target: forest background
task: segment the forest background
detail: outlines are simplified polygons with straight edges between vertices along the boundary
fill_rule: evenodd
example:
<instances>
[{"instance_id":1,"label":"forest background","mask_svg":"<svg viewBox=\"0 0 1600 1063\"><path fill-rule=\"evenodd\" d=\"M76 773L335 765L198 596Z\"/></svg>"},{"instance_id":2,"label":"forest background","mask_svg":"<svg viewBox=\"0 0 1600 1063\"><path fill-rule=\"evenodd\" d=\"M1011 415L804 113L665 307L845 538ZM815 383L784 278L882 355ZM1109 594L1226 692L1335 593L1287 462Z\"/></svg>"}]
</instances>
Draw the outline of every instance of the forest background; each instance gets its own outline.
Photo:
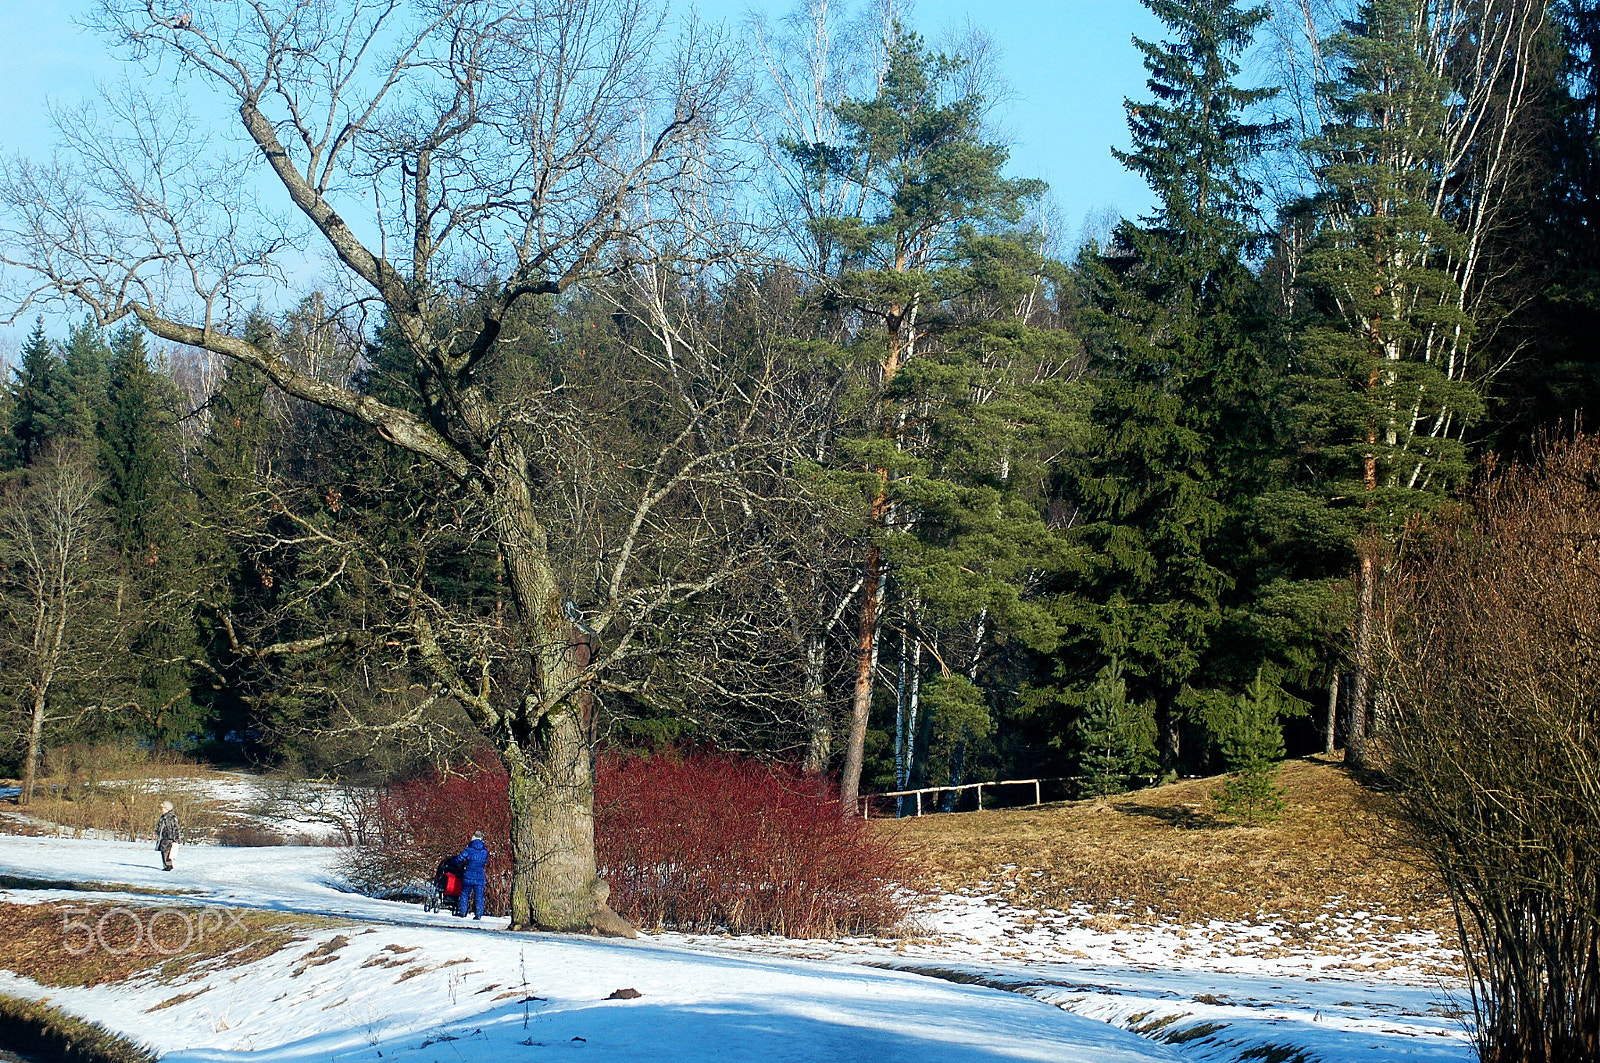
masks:
<instances>
[{"instance_id":1,"label":"forest background","mask_svg":"<svg viewBox=\"0 0 1600 1063\"><path fill-rule=\"evenodd\" d=\"M717 116L561 275L510 299L515 269L485 253L438 260L427 313L436 335L476 334L493 317L495 349L467 367L502 411L484 453L514 435L534 508L546 515L574 677L601 746L715 746L839 774L848 807L858 786L882 790L1017 777L1073 778L1078 792L1109 792L1142 775L1211 773L1342 746L1357 764L1386 711L1374 626L1405 529L1468 486L1488 454L1527 455L1542 435L1585 424L1600 393L1595 367L1600 10L1587 0L1246 6L1216 0L1148 0L1159 31L1135 40L1150 82L1126 107L1132 144L1116 156L1151 189L1152 208L1067 241L1043 183L1013 176L992 109L1004 89L981 33L931 46L891 4L848 11L817 2L741 29L746 56L728 57L714 27L677 69ZM449 431L464 417L387 303L332 286L263 301L259 286L219 284L207 313L294 371L298 393L122 304L85 297L91 315L57 335L37 321L0 397L0 551L5 769L31 776L39 751L82 739L113 739L319 773L383 779L479 750L496 694L536 668L515 653L515 594L485 495L306 394L322 384ZM113 89L98 112L59 112L60 135L101 171L10 164L3 190L17 319L66 286L40 241L56 232L34 206L73 189L79 203L114 200L127 143L98 137L108 114L145 129L150 99ZM195 187L229 180L227 153L177 137L162 149L208 165ZM1238 66L1263 41L1275 59L1267 80ZM151 16L181 40L189 13ZM477 176L441 165L441 187Z\"/></svg>"}]
</instances>

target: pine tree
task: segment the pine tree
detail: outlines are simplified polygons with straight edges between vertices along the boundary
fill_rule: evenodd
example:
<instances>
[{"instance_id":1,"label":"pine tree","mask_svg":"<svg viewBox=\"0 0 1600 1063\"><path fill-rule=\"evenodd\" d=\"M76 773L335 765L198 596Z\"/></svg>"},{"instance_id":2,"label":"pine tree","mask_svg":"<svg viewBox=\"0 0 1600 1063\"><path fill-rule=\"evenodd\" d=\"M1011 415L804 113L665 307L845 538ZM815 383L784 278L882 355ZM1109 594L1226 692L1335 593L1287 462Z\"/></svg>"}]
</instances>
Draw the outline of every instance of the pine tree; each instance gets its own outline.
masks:
<instances>
[{"instance_id":1,"label":"pine tree","mask_svg":"<svg viewBox=\"0 0 1600 1063\"><path fill-rule=\"evenodd\" d=\"M832 300L882 327L854 346L865 357L863 389L858 398L862 426L842 447L863 493L867 541L855 654L855 678L842 784L842 809L852 815L861 775L880 632L890 572L885 550L890 529L911 519L907 508L895 498L895 484L906 475L906 408L895 388L898 375L922 352L953 274L971 258L970 242L981 228L1018 221L1028 199L1043 193L1042 183L1002 177L1008 151L984 136L982 98L974 93L955 94L964 60L931 52L917 35L896 22L886 41L886 62L878 92L873 98L847 100L836 108L842 143L786 145L795 161L821 179L842 180L852 188L862 207L856 215L819 220L815 226L821 245L832 248L838 273L830 287Z\"/></svg>"},{"instance_id":2,"label":"pine tree","mask_svg":"<svg viewBox=\"0 0 1600 1063\"><path fill-rule=\"evenodd\" d=\"M250 696L256 675L235 653L227 625L239 614L258 615L265 612L271 588L264 588L242 545L256 513L258 492L262 489L274 424L266 403L267 383L259 373L231 360L215 393L208 400L209 423L190 467L196 513L193 547L203 600L195 614L196 640L209 667L203 671L208 681L195 684L195 699L205 712L205 725L221 755L262 755L260 716ZM253 314L243 328L248 341L259 344L270 343L270 326L260 314Z\"/></svg>"},{"instance_id":3,"label":"pine tree","mask_svg":"<svg viewBox=\"0 0 1600 1063\"><path fill-rule=\"evenodd\" d=\"M1106 796L1126 791L1129 777L1151 770L1156 764L1156 720L1148 703L1129 703L1120 661L1113 659L1100 673L1088 692L1084 712L1074 729L1079 749L1079 771L1083 778L1081 790L1083 796Z\"/></svg>"},{"instance_id":4,"label":"pine tree","mask_svg":"<svg viewBox=\"0 0 1600 1063\"><path fill-rule=\"evenodd\" d=\"M71 398L71 431L73 436L87 444L95 439L97 425L103 413L107 389L107 377L111 354L103 333L90 318L69 329L68 341L61 352Z\"/></svg>"},{"instance_id":5,"label":"pine tree","mask_svg":"<svg viewBox=\"0 0 1600 1063\"><path fill-rule=\"evenodd\" d=\"M131 323L117 332L112 341L105 407L99 424L100 461L104 484L101 496L107 507L113 540L122 558L129 599L142 605L141 623L131 649L141 662L140 682L146 726L157 739L170 742L189 741L199 723L189 696L189 661L196 653L192 606L195 573L184 532L184 504L177 475L179 443L174 414L175 397L171 380L151 367L142 329Z\"/></svg>"},{"instance_id":6,"label":"pine tree","mask_svg":"<svg viewBox=\"0 0 1600 1063\"><path fill-rule=\"evenodd\" d=\"M99 427L101 463L106 482L103 499L110 508L118 547L130 562L152 567L162 564L162 553L179 542L176 464L178 445L168 383L151 368L142 330L131 324L118 331L113 340L106 406Z\"/></svg>"},{"instance_id":7,"label":"pine tree","mask_svg":"<svg viewBox=\"0 0 1600 1063\"><path fill-rule=\"evenodd\" d=\"M1452 87L1429 61L1417 0L1368 0L1327 48L1337 79L1321 89L1332 110L1331 119L1306 145L1323 191L1317 207L1322 225L1301 276L1317 298L1319 315L1301 329L1299 346L1306 377L1300 417L1307 452L1316 456L1325 503L1346 522L1356 560L1354 616L1350 638L1353 672L1348 749L1350 762L1362 765L1372 677L1375 598L1384 547L1415 513L1426 510L1468 474L1465 429L1485 411L1467 358L1473 327L1450 263L1463 238L1435 209L1435 194L1447 151L1442 139Z\"/></svg>"},{"instance_id":8,"label":"pine tree","mask_svg":"<svg viewBox=\"0 0 1600 1063\"><path fill-rule=\"evenodd\" d=\"M1287 699L1278 686L1259 674L1240 696L1224 699L1206 721L1217 741L1229 774L1213 795L1218 812L1250 824L1277 819L1285 807L1285 789L1278 780L1285 749L1281 721L1284 716L1298 714L1302 709Z\"/></svg>"},{"instance_id":9,"label":"pine tree","mask_svg":"<svg viewBox=\"0 0 1600 1063\"><path fill-rule=\"evenodd\" d=\"M1197 681L1217 681L1206 674L1211 642L1225 619L1225 595L1234 584L1226 533L1250 494L1267 435L1255 398L1263 322L1258 282L1245 264L1258 190L1246 173L1268 130L1242 117L1274 90L1239 88L1237 59L1269 11L1206 0L1145 0L1175 34L1159 44L1140 40L1153 101L1127 104L1134 150L1116 153L1127 166L1144 176L1158 197L1157 209L1138 223L1123 222L1107 248L1090 250L1079 263L1087 294L1085 325L1098 396L1091 415L1095 433L1073 471L1074 488L1089 522L1078 534L1095 556L1072 619L1085 633L1083 651L1090 662L1120 658L1134 700L1153 702L1161 726L1163 762L1177 767L1186 690Z\"/></svg>"}]
</instances>

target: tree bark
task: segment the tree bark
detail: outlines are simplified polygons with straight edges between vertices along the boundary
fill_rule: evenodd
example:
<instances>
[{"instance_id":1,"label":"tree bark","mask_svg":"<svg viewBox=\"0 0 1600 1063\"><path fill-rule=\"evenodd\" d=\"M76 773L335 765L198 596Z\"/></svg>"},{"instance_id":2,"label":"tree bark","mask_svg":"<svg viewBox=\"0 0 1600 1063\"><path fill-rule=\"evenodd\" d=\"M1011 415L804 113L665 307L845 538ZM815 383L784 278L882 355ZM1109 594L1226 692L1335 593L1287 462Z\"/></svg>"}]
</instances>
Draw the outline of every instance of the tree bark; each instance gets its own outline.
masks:
<instances>
[{"instance_id":1,"label":"tree bark","mask_svg":"<svg viewBox=\"0 0 1600 1063\"><path fill-rule=\"evenodd\" d=\"M883 593L883 578L880 549L875 543L869 550L863 589L863 600L856 649L857 670L853 689L851 716L840 788L841 816L848 817L857 815L861 773L864 759L864 747L870 712L878 643L878 615Z\"/></svg>"},{"instance_id":2,"label":"tree bark","mask_svg":"<svg viewBox=\"0 0 1600 1063\"><path fill-rule=\"evenodd\" d=\"M814 773L826 772L832 750L833 734L832 714L828 710L827 696L824 682L825 646L822 634L814 632L807 637L805 649L806 655L804 701L804 717L807 727L808 741L803 770Z\"/></svg>"},{"instance_id":3,"label":"tree bark","mask_svg":"<svg viewBox=\"0 0 1600 1063\"><path fill-rule=\"evenodd\" d=\"M513 863L511 929L590 931L633 936L635 932L606 905L609 889L598 877L594 841L594 776L592 698L579 683L592 658L593 644L567 621L544 527L535 515L523 470L527 463L519 448L502 444L495 461L500 550L533 664L533 675L519 702L511 699L499 722L501 753L509 775Z\"/></svg>"},{"instance_id":4,"label":"tree bark","mask_svg":"<svg viewBox=\"0 0 1600 1063\"><path fill-rule=\"evenodd\" d=\"M1324 727L1324 753L1331 756L1335 750L1336 727L1341 675L1336 671L1332 676L1329 682L1327 705Z\"/></svg>"},{"instance_id":5,"label":"tree bark","mask_svg":"<svg viewBox=\"0 0 1600 1063\"><path fill-rule=\"evenodd\" d=\"M1182 750L1181 733L1181 716L1173 706L1166 706L1158 714L1160 748L1159 753L1160 765L1163 771L1177 774L1179 770Z\"/></svg>"},{"instance_id":6,"label":"tree bark","mask_svg":"<svg viewBox=\"0 0 1600 1063\"><path fill-rule=\"evenodd\" d=\"M46 699L42 690L34 697L24 769L18 801L19 806L29 806L34 791L37 769L41 758L43 726L45 718Z\"/></svg>"},{"instance_id":7,"label":"tree bark","mask_svg":"<svg viewBox=\"0 0 1600 1063\"><path fill-rule=\"evenodd\" d=\"M515 743L502 750L510 781L513 863L511 928L568 931L595 929L596 916L610 893L598 876L594 846L593 759L590 738L577 713L561 712L547 716L540 730L537 755Z\"/></svg>"},{"instance_id":8,"label":"tree bark","mask_svg":"<svg viewBox=\"0 0 1600 1063\"><path fill-rule=\"evenodd\" d=\"M1374 555L1376 545L1370 541L1361 544L1357 572L1357 608L1353 636L1353 664L1346 747L1346 763L1361 771L1368 767L1366 745L1373 652L1372 624L1375 598L1376 562Z\"/></svg>"}]
</instances>

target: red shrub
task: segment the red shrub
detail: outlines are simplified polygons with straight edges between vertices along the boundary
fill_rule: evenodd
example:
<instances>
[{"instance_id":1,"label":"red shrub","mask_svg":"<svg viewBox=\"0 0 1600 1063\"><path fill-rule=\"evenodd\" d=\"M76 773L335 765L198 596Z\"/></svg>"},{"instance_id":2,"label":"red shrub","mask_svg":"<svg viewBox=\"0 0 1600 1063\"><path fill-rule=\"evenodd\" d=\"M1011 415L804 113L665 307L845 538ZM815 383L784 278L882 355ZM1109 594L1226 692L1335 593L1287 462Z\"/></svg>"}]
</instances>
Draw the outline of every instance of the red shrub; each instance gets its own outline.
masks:
<instances>
[{"instance_id":1,"label":"red shrub","mask_svg":"<svg viewBox=\"0 0 1600 1063\"><path fill-rule=\"evenodd\" d=\"M395 890L431 879L440 861L461 852L475 831L482 831L491 856L487 868L486 909L492 914L503 915L509 912L511 873L508 780L504 767L492 761L486 766L472 765L462 772L432 773L393 784L378 795L374 811L371 843L350 851L343 870L353 883L372 892Z\"/></svg>"},{"instance_id":2,"label":"red shrub","mask_svg":"<svg viewBox=\"0 0 1600 1063\"><path fill-rule=\"evenodd\" d=\"M902 919L899 853L861 820L839 818L836 792L826 780L786 767L712 754L601 758L596 783L597 844L601 875L611 885L611 907L643 927L829 937L887 928ZM503 768L497 764L460 773L424 776L391 786L376 801L374 844L353 850L344 870L355 884L375 892L430 878L439 860L459 851L474 830L482 830L491 851L488 897L490 911L504 915L509 906L510 860L507 779Z\"/></svg>"},{"instance_id":3,"label":"red shrub","mask_svg":"<svg viewBox=\"0 0 1600 1063\"><path fill-rule=\"evenodd\" d=\"M840 820L836 791L826 780L791 769L716 754L604 759L597 777L597 835L602 874L612 887L611 905L641 926L809 937L831 937L885 928L905 915L897 880L901 860L890 844L857 819Z\"/></svg>"}]
</instances>

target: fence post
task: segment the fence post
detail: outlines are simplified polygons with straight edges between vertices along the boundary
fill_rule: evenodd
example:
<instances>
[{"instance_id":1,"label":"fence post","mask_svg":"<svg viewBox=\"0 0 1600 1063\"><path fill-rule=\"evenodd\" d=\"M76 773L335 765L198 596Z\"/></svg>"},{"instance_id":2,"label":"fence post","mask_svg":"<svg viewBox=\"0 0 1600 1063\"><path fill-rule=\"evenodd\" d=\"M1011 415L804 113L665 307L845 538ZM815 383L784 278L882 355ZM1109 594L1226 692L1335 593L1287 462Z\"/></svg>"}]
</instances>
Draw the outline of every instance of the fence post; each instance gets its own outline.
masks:
<instances>
[{"instance_id":1,"label":"fence post","mask_svg":"<svg viewBox=\"0 0 1600 1063\"><path fill-rule=\"evenodd\" d=\"M1034 803L1036 805L1042 804L1042 785L1040 780L1035 780L1036 799Z\"/></svg>"}]
</instances>

